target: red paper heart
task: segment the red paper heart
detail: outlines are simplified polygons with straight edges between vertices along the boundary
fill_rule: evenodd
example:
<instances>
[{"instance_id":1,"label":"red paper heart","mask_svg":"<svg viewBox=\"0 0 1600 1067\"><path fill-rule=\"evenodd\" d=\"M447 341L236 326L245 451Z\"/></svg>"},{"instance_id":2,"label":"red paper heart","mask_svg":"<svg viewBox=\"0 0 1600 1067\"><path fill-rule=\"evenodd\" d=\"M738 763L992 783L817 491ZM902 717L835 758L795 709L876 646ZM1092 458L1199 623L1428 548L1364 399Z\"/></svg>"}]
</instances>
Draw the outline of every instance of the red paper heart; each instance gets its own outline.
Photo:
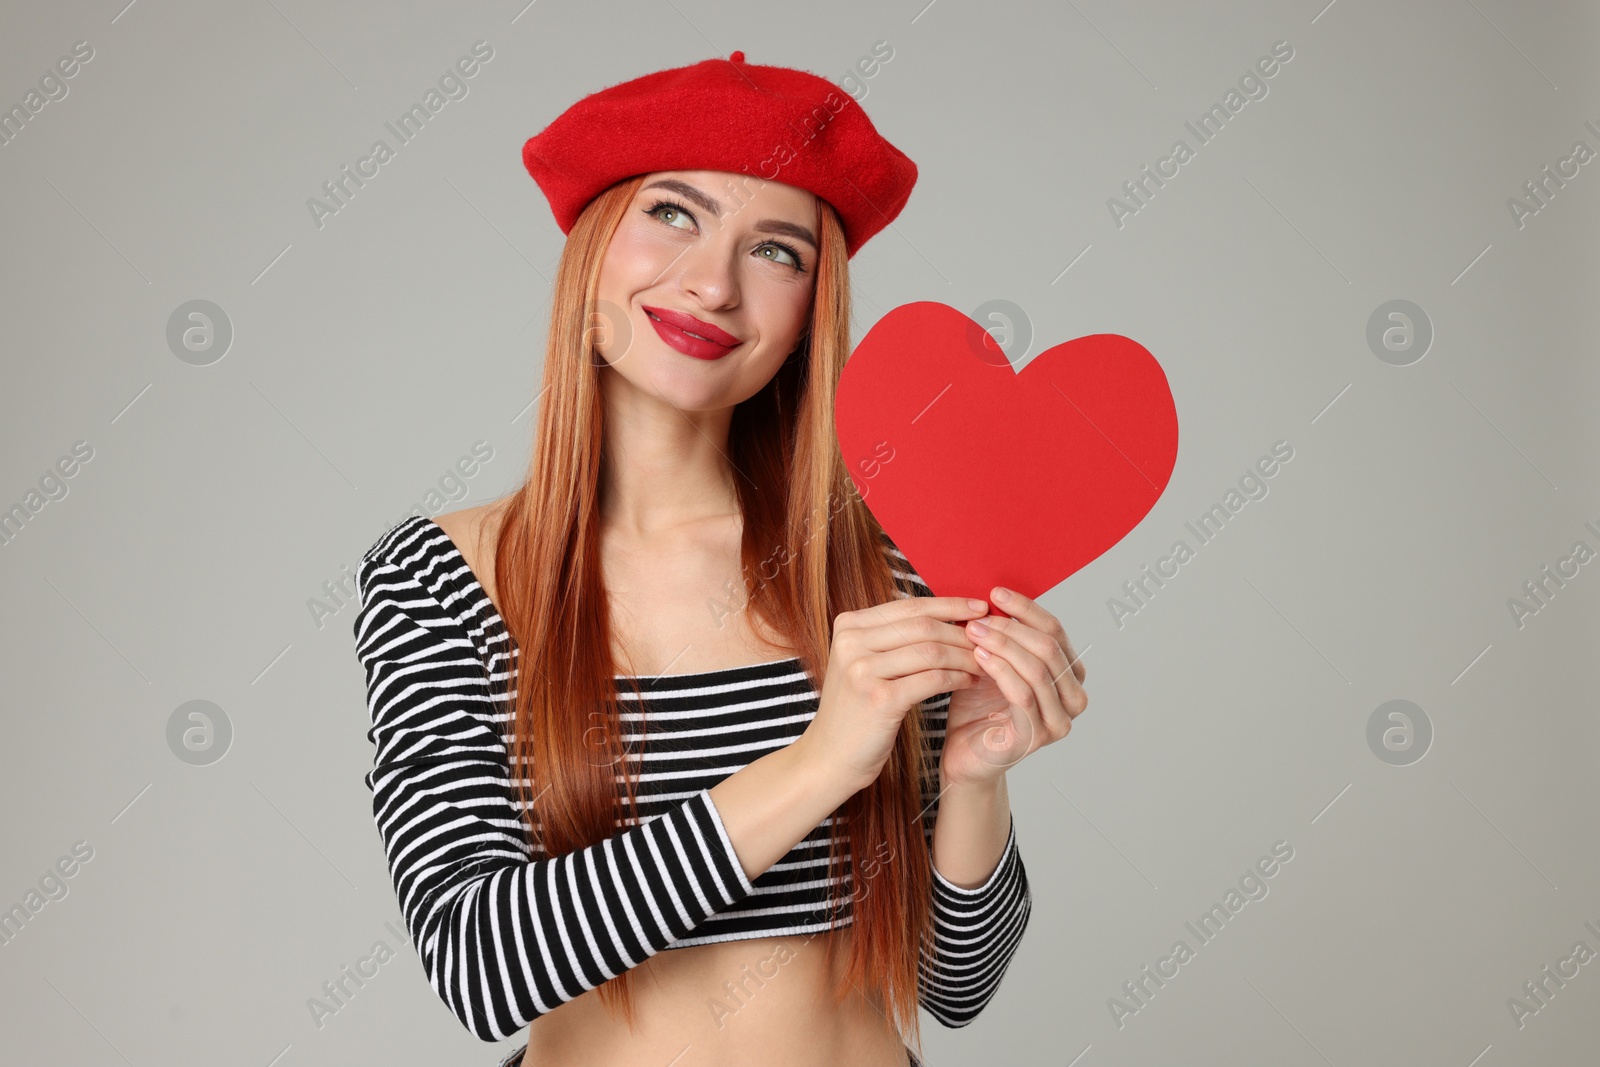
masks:
<instances>
[{"instance_id":1,"label":"red paper heart","mask_svg":"<svg viewBox=\"0 0 1600 1067\"><path fill-rule=\"evenodd\" d=\"M997 584L1035 599L1110 549L1144 518L1166 487L1177 458L1177 414L1165 373L1146 348L1119 334L1096 334L1061 343L1041 353L1017 374L990 333L964 314L942 303L923 301L898 306L879 320L855 348L839 380L835 414L841 453L868 508L936 595L988 597Z\"/></svg>"}]
</instances>

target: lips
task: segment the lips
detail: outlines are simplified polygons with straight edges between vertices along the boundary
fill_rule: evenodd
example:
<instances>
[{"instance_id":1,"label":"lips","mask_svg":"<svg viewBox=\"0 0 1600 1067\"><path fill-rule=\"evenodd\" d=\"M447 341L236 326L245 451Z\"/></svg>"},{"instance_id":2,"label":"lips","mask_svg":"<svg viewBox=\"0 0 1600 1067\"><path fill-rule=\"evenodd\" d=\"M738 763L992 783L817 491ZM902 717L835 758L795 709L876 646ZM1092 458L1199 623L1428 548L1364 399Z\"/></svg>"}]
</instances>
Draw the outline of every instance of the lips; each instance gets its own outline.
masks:
<instances>
[{"instance_id":1,"label":"lips","mask_svg":"<svg viewBox=\"0 0 1600 1067\"><path fill-rule=\"evenodd\" d=\"M690 357L707 361L717 360L731 352L742 343L739 339L715 326L685 313L663 308L643 306L652 327L668 346Z\"/></svg>"}]
</instances>

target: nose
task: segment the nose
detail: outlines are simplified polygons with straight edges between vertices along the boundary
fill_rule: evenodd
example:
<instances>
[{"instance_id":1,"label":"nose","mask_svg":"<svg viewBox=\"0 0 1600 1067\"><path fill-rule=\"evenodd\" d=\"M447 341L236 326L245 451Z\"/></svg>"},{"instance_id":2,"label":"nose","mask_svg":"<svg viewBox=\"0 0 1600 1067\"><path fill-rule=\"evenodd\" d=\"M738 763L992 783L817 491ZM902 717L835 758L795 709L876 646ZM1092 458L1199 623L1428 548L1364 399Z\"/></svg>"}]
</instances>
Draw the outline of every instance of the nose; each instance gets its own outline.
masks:
<instances>
[{"instance_id":1,"label":"nose","mask_svg":"<svg viewBox=\"0 0 1600 1067\"><path fill-rule=\"evenodd\" d=\"M723 308L735 306L739 297L738 280L731 243L724 244L719 235L712 235L685 252L678 262L678 284L685 292L694 296L707 308Z\"/></svg>"}]
</instances>

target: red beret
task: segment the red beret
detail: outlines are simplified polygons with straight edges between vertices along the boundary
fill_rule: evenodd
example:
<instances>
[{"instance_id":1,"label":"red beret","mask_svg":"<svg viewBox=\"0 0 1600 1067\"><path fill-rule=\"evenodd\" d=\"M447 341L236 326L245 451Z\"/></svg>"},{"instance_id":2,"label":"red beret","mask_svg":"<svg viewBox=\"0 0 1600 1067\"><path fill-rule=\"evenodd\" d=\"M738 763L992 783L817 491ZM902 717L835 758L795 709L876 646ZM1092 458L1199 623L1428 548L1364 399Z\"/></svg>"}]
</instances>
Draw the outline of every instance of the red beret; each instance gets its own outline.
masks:
<instances>
[{"instance_id":1,"label":"red beret","mask_svg":"<svg viewBox=\"0 0 1600 1067\"><path fill-rule=\"evenodd\" d=\"M523 162L547 198L562 233L568 233L585 206L601 191L625 177L663 170L720 170L749 174L806 189L831 203L843 222L848 256L894 219L906 203L917 176L916 164L878 133L858 101L828 80L802 69L746 64L741 50L730 56L652 73L592 93L572 105L523 146Z\"/></svg>"}]
</instances>

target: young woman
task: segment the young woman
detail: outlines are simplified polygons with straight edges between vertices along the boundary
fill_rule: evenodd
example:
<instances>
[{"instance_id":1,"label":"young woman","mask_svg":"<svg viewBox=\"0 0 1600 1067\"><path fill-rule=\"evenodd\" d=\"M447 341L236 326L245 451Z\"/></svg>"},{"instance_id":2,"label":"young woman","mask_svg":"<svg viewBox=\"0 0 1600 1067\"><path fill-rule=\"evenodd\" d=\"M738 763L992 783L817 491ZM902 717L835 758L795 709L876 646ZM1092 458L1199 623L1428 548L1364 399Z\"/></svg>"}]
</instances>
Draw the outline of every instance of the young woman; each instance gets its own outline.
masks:
<instances>
[{"instance_id":1,"label":"young woman","mask_svg":"<svg viewBox=\"0 0 1600 1067\"><path fill-rule=\"evenodd\" d=\"M401 909L432 986L467 1029L487 1041L527 1031L527 1044L501 1062L529 1066L917 1065L919 1006L949 1027L967 1025L992 998L1028 924L1032 901L1009 810L1005 769L1066 734L1086 703L1083 669L1057 619L1026 597L993 590L994 603L933 595L853 492L832 427L834 388L850 347L848 257L901 210L917 173L852 100L812 73L746 64L738 53L618 85L581 100L525 146L524 158L568 236L557 272L530 474L508 498L431 519L414 514L384 534L361 561L357 651L366 671L376 761L367 779Z\"/></svg>"}]
</instances>

